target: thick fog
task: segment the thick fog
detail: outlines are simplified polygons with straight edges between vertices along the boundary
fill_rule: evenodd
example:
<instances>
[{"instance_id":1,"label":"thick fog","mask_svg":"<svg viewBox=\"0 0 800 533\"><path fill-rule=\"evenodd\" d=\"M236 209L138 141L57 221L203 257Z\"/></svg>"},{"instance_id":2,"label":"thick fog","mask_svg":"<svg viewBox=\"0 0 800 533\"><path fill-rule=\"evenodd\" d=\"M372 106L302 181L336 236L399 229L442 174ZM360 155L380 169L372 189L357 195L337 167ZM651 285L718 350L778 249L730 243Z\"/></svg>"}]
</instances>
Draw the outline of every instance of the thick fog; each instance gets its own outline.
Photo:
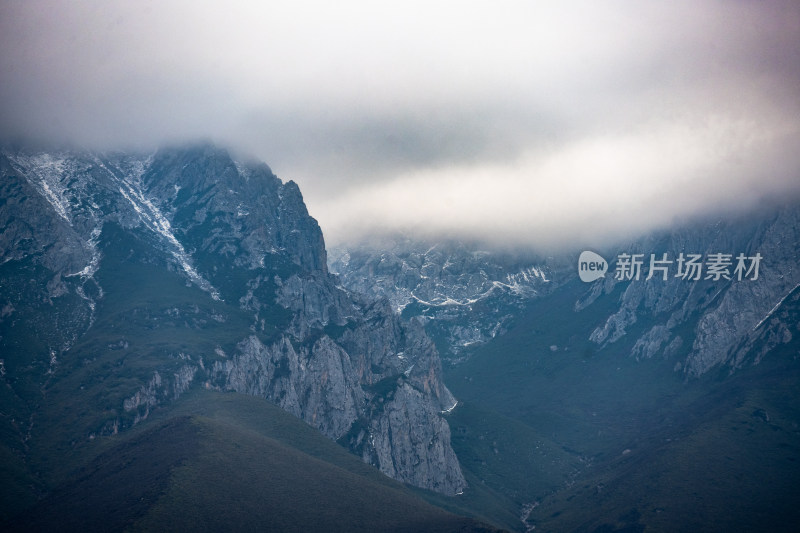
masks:
<instances>
[{"instance_id":1,"label":"thick fog","mask_svg":"<svg viewBox=\"0 0 800 533\"><path fill-rule=\"evenodd\" d=\"M298 181L329 242L353 239L368 231L412 231L432 235L443 233L535 246L569 243L589 244L661 227L704 213L749 209L766 200L794 195L800 187L800 3L713 0L665 2L460 2L268 2L85 2L36 1L0 3L0 135L3 141L32 141L111 149L151 150L161 144L205 138L266 161L282 179Z\"/></svg>"}]
</instances>

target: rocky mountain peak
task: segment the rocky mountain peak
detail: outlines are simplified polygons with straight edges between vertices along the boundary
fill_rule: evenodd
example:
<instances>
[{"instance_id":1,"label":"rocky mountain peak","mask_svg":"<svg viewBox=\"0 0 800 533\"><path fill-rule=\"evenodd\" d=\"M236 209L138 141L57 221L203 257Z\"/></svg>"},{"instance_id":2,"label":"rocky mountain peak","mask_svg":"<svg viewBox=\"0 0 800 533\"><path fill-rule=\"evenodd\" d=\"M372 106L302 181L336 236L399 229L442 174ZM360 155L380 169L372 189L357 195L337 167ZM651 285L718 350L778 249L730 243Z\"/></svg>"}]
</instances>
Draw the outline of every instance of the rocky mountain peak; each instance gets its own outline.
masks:
<instances>
[{"instance_id":1,"label":"rocky mountain peak","mask_svg":"<svg viewBox=\"0 0 800 533\"><path fill-rule=\"evenodd\" d=\"M1 191L0 281L4 288L0 303L0 346L4 355L2 379L14 390L38 390L93 413L58 435L73 442L122 431L147 421L152 411L166 408L192 388L199 386L260 396L272 401L343 444L388 475L422 487L454 495L466 485L450 442L449 428L441 413L456 403L442 381L438 353L419 326L401 321L387 304L347 293L328 272L324 239L318 223L309 214L297 183L280 181L266 165L235 161L227 151L209 144L162 149L151 155L115 153L5 151L0 157ZM25 416L59 419L33 396L21 403ZM48 331L31 344L27 339L36 329Z\"/></svg>"}]
</instances>

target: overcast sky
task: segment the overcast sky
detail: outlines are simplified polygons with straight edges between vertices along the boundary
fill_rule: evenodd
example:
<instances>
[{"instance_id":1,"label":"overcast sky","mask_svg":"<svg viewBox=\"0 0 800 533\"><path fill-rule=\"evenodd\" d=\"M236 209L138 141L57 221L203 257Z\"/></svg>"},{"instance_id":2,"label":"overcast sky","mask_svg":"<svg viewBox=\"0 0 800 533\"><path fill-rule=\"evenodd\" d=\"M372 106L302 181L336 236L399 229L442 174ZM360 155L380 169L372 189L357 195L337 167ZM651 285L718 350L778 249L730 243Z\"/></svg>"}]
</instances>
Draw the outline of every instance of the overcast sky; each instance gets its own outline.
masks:
<instances>
[{"instance_id":1,"label":"overcast sky","mask_svg":"<svg viewBox=\"0 0 800 533\"><path fill-rule=\"evenodd\" d=\"M565 242L588 245L608 238L660 227L701 213L752 207L764 199L796 194L800 188L800 1L687 1L431 2L240 2L234 1L0 1L0 140L21 138L74 143L94 148L153 148L161 143L208 138L266 161L283 180L297 180L329 243L355 238L366 229L399 229L436 235L440 232L536 246Z\"/></svg>"}]
</instances>

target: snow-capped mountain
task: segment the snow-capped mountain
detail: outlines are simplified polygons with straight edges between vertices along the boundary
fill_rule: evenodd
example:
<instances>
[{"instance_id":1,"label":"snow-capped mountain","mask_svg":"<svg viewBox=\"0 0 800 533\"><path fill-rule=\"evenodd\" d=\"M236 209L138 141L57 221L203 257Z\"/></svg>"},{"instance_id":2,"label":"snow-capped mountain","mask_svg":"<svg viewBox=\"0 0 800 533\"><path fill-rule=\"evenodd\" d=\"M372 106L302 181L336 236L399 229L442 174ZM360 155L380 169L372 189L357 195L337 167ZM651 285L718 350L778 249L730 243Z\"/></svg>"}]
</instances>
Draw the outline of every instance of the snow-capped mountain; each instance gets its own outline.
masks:
<instances>
[{"instance_id":1,"label":"snow-capped mountain","mask_svg":"<svg viewBox=\"0 0 800 533\"><path fill-rule=\"evenodd\" d=\"M586 284L579 277L579 250L551 257L450 240L428 243L396 235L327 250L320 227L308 213L296 183L280 181L265 164L235 161L226 150L204 144L137 154L5 149L0 156L0 395L3 462L0 471L7 480L5 517L20 493L30 501L52 502L63 479L83 484L86 461L119 441L123 448L173 413L193 412L200 394L264 397L396 480L451 496L448 505L476 506L506 527L572 530L583 524L638 529L697 507L714 521L747 520L762 508L745 502L735 512L723 505L741 490L755 501L769 479L795 487L798 415L796 385L800 315L800 210L795 202L745 215L691 221L663 232L594 251L608 262L605 276ZM703 484L707 494L724 484L732 467L739 482L707 504L673 499L687 483ZM793 507L790 489L765 493L785 512ZM704 267L700 276L686 275L684 262L694 255ZM736 272L738 255L750 262L760 257L758 268ZM631 258L641 261L639 276L628 275ZM167 426L187 432L187 422Z\"/></svg>"}]
</instances>

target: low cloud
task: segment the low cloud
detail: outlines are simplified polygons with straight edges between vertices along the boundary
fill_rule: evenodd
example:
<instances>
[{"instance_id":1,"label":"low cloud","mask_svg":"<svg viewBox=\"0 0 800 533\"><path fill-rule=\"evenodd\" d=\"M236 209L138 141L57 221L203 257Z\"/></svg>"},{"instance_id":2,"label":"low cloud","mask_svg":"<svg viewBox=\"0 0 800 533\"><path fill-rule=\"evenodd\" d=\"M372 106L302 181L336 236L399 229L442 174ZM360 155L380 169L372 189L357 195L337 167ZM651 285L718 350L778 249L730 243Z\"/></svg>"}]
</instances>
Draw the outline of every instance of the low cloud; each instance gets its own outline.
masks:
<instances>
[{"instance_id":1,"label":"low cloud","mask_svg":"<svg viewBox=\"0 0 800 533\"><path fill-rule=\"evenodd\" d=\"M567 1L545 6L529 2L469 2L453 5L424 3L324 2L122 2L34 0L0 5L0 140L28 139L93 147L151 150L162 143L207 138L266 161L281 178L297 181L330 242L359 239L365 228L451 234L533 246L613 239L700 214L750 208L766 198L791 196L797 192L800 172L796 149L800 127L800 5L792 1L677 1L668 3Z\"/></svg>"},{"instance_id":2,"label":"low cloud","mask_svg":"<svg viewBox=\"0 0 800 533\"><path fill-rule=\"evenodd\" d=\"M521 244L540 248L600 244L637 235L694 217L734 209L752 209L762 200L797 191L798 164L784 164L800 138L795 131L774 131L746 121L733 122L717 117L700 124L651 124L646 132L588 138L522 155L511 162L481 165L446 166L404 174L391 181L360 187L318 206L330 240L348 240L374 232L403 230L429 237L443 234L506 244Z\"/></svg>"}]
</instances>

